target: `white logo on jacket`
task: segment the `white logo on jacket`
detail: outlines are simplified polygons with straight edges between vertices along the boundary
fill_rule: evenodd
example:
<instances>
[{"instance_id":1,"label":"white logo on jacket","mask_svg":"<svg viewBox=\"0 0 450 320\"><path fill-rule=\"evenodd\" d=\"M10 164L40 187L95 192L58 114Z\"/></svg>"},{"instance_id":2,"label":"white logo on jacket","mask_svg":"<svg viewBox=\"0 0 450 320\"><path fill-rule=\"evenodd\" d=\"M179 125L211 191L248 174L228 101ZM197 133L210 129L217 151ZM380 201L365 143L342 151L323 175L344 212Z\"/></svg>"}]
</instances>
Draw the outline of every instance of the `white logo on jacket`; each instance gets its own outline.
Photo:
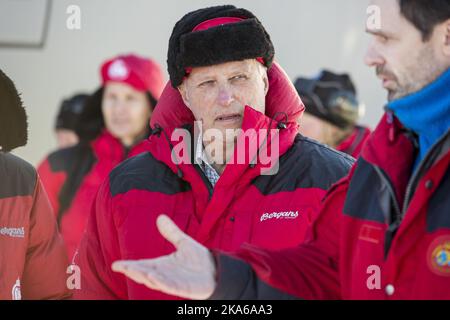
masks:
<instances>
[{"instance_id":1,"label":"white logo on jacket","mask_svg":"<svg viewBox=\"0 0 450 320\"><path fill-rule=\"evenodd\" d=\"M20 278L18 278L15 283L13 287L12 288L12 300L21 300L21 287Z\"/></svg>"},{"instance_id":2,"label":"white logo on jacket","mask_svg":"<svg viewBox=\"0 0 450 320\"><path fill-rule=\"evenodd\" d=\"M260 222L267 220L274 219L295 219L299 216L298 211L287 211L283 212L278 212L266 213L262 214L261 219L260 217Z\"/></svg>"},{"instance_id":3,"label":"white logo on jacket","mask_svg":"<svg viewBox=\"0 0 450 320\"><path fill-rule=\"evenodd\" d=\"M5 236L13 237L14 238L24 238L25 236L25 232L24 227L15 228L1 227L0 228L0 235Z\"/></svg>"}]
</instances>

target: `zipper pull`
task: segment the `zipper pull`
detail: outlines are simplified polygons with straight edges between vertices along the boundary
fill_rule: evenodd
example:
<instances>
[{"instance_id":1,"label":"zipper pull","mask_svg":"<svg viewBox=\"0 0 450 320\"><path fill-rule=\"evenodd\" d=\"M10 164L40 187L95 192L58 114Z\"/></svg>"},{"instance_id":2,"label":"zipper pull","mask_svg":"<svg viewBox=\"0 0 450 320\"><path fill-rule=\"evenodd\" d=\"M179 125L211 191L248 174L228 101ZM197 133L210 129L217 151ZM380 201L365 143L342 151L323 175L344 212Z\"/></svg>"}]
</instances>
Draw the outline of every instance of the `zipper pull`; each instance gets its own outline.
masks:
<instances>
[{"instance_id":1,"label":"zipper pull","mask_svg":"<svg viewBox=\"0 0 450 320\"><path fill-rule=\"evenodd\" d=\"M388 111L387 114L387 122L389 126L388 137L389 142L392 143L395 141L395 137L396 137L395 133L394 116L392 112L393 111Z\"/></svg>"}]
</instances>

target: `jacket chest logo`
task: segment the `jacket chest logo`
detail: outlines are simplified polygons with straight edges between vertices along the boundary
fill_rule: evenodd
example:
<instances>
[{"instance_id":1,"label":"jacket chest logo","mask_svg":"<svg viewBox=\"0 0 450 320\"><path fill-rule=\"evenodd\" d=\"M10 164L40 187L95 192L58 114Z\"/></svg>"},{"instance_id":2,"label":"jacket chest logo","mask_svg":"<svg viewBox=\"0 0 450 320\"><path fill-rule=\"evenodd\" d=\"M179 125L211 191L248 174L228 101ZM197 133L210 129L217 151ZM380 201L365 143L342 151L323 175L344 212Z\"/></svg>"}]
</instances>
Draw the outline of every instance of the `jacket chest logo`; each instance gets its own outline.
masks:
<instances>
[{"instance_id":1,"label":"jacket chest logo","mask_svg":"<svg viewBox=\"0 0 450 320\"><path fill-rule=\"evenodd\" d=\"M268 220L290 219L295 219L297 218L299 214L298 211L286 211L284 212L277 212L267 213L263 213L260 218L260 222L262 222Z\"/></svg>"},{"instance_id":2,"label":"jacket chest logo","mask_svg":"<svg viewBox=\"0 0 450 320\"><path fill-rule=\"evenodd\" d=\"M25 236L25 232L24 227L16 228L0 227L0 235L2 236L6 236L14 238L24 238Z\"/></svg>"}]
</instances>

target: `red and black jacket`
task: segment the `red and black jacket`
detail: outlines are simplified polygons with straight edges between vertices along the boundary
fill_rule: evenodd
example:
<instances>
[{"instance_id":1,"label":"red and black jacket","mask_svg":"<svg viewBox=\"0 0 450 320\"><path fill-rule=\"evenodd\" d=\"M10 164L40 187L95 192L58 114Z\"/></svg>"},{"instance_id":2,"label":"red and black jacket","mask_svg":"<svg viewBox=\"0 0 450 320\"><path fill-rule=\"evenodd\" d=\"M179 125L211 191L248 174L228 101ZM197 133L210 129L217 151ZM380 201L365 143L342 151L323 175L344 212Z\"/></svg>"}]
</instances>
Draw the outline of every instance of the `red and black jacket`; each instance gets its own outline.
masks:
<instances>
[{"instance_id":1,"label":"red and black jacket","mask_svg":"<svg viewBox=\"0 0 450 320\"><path fill-rule=\"evenodd\" d=\"M324 200L320 214L310 231L307 241L296 248L279 252L271 252L251 246L244 248L233 257L216 253L219 266L219 285L212 298L250 299L278 297L283 298L287 296L310 299L450 299L450 169L450 130L445 134L431 149L411 177L416 150L413 136L388 112L369 138L358 161L352 169L351 174L333 187Z\"/></svg>"},{"instance_id":2,"label":"red and black jacket","mask_svg":"<svg viewBox=\"0 0 450 320\"><path fill-rule=\"evenodd\" d=\"M66 285L68 259L48 200L35 170L31 165L9 153L0 152L0 272L1 276L0 285L0 300L23 299L60 299L69 297L70 293Z\"/></svg>"}]
</instances>

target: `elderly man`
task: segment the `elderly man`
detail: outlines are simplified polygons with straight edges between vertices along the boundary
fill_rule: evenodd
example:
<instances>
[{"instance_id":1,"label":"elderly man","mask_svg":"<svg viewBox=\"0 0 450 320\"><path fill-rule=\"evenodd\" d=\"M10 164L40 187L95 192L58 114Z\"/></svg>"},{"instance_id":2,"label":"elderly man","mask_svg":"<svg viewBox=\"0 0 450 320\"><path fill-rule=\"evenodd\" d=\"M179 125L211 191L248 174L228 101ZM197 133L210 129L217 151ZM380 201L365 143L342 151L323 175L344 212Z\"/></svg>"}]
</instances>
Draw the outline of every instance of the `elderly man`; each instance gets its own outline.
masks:
<instances>
[{"instance_id":1,"label":"elderly man","mask_svg":"<svg viewBox=\"0 0 450 320\"><path fill-rule=\"evenodd\" d=\"M151 290L109 270L115 260L152 258L173 252L175 248L160 235L156 227L156 219L162 212L171 217L181 229L209 248L230 252L236 250L245 242L271 249L281 249L295 246L303 242L308 225L315 217L323 196L329 187L347 174L353 159L297 134L297 120L304 108L294 87L279 66L273 63L274 49L269 36L257 18L249 11L231 6L220 6L197 10L187 14L176 24L169 42L168 63L171 85L167 86L159 101L152 118L153 133L148 143L148 152L130 159L114 169L100 189L85 236L75 260L80 266L82 276L81 289L75 293L77 298L94 299L173 299L174 297Z\"/></svg>"},{"instance_id":2,"label":"elderly man","mask_svg":"<svg viewBox=\"0 0 450 320\"><path fill-rule=\"evenodd\" d=\"M272 253L252 246L244 247L235 258L217 253L214 258L207 249L182 232L165 215L158 219L159 229L178 249L173 255L143 261L117 262L112 268L154 289L189 298L279 298L282 291L298 297L310 299L450 299L450 170L450 2L446 0L373 0L372 4L378 6L381 13L381 28L371 28L367 30L373 37L366 56L366 63L376 68L376 72L388 92L387 112L368 140L350 175L331 189L313 226L310 239L296 248Z\"/></svg>"}]
</instances>

